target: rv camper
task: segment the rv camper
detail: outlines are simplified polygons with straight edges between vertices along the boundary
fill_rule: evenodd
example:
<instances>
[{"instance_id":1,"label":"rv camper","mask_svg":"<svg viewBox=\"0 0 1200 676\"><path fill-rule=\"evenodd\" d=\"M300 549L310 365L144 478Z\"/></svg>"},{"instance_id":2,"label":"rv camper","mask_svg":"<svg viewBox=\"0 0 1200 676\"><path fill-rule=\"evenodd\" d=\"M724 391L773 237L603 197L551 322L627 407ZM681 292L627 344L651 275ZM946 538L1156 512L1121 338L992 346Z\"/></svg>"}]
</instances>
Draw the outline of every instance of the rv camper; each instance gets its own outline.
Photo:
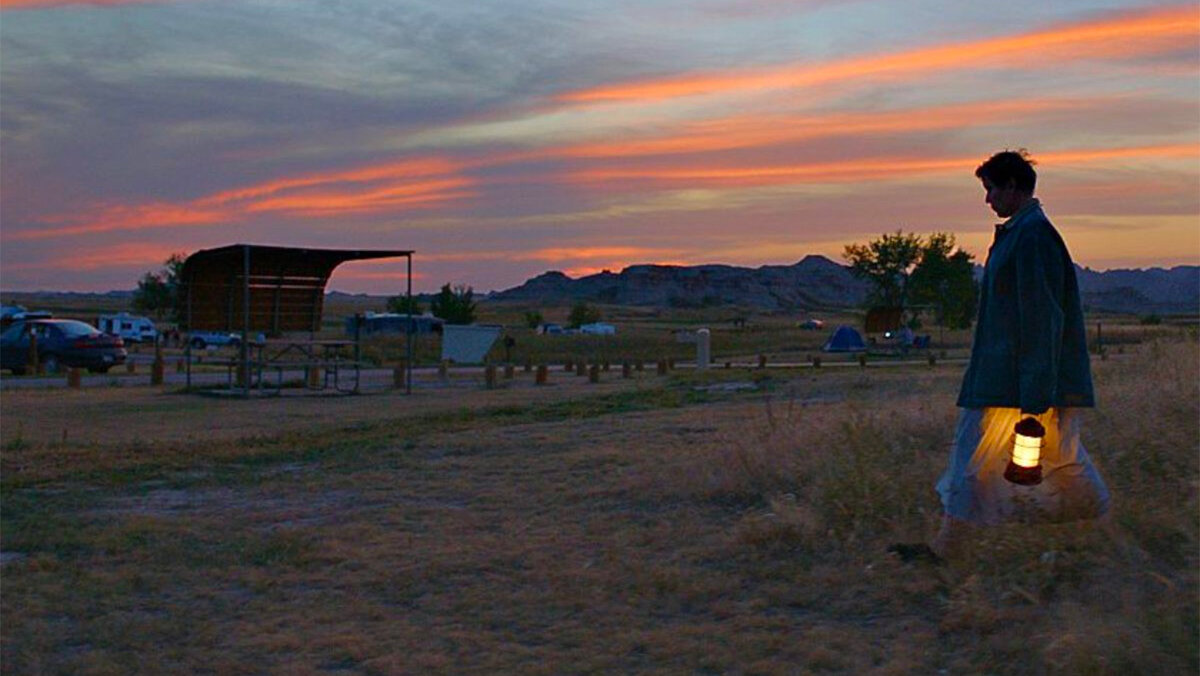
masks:
<instances>
[{"instance_id":1,"label":"rv camper","mask_svg":"<svg viewBox=\"0 0 1200 676\"><path fill-rule=\"evenodd\" d=\"M127 342L148 342L153 343L156 339L158 334L153 321L146 317L134 315L124 312L113 315L101 315L98 319L98 327L101 332L120 337Z\"/></svg>"}]
</instances>

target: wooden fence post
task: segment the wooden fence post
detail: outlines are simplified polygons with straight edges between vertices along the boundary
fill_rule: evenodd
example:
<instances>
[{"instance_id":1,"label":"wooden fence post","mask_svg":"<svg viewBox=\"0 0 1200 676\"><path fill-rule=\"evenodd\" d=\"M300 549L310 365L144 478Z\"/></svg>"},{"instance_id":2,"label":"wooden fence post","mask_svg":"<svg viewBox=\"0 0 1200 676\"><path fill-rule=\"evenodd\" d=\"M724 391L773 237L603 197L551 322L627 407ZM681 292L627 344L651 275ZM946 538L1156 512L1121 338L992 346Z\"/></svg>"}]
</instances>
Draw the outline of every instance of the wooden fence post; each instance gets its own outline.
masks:
<instances>
[{"instance_id":1,"label":"wooden fence post","mask_svg":"<svg viewBox=\"0 0 1200 676\"><path fill-rule=\"evenodd\" d=\"M67 379L68 388L76 389L81 389L81 369L77 367L73 367L68 370Z\"/></svg>"},{"instance_id":2,"label":"wooden fence post","mask_svg":"<svg viewBox=\"0 0 1200 676\"><path fill-rule=\"evenodd\" d=\"M164 381L165 371L165 364L163 358L161 347L156 338L155 349L155 355L151 371L151 385L162 385Z\"/></svg>"},{"instance_id":3,"label":"wooden fence post","mask_svg":"<svg viewBox=\"0 0 1200 676\"><path fill-rule=\"evenodd\" d=\"M544 364L539 364L536 369L535 380L535 385L546 385L548 377L548 367Z\"/></svg>"},{"instance_id":4,"label":"wooden fence post","mask_svg":"<svg viewBox=\"0 0 1200 676\"><path fill-rule=\"evenodd\" d=\"M589 382L593 384L599 383L600 379L600 366L594 363L590 366L588 374Z\"/></svg>"},{"instance_id":5,"label":"wooden fence post","mask_svg":"<svg viewBox=\"0 0 1200 676\"><path fill-rule=\"evenodd\" d=\"M37 335L31 332L29 349L27 357L27 372L39 376L42 372L42 366L39 359L37 344Z\"/></svg>"}]
</instances>

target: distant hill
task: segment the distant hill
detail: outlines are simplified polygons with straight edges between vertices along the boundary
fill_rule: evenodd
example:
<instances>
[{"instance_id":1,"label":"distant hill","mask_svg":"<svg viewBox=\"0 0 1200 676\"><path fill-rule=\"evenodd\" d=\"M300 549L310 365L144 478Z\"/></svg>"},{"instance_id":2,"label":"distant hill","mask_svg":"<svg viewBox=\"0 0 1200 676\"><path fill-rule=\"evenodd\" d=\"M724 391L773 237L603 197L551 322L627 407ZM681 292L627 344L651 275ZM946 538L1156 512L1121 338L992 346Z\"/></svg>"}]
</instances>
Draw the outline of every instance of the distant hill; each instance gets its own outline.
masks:
<instances>
[{"instance_id":1,"label":"distant hill","mask_svg":"<svg viewBox=\"0 0 1200 676\"><path fill-rule=\"evenodd\" d=\"M1084 268L1078 270L1078 277L1084 306L1088 309L1145 315L1154 313L1163 314L1182 313L1193 314L1200 313L1200 266L1178 266L1170 269L1157 268L1132 270L1122 269L1099 272Z\"/></svg>"},{"instance_id":2,"label":"distant hill","mask_svg":"<svg viewBox=\"0 0 1200 676\"><path fill-rule=\"evenodd\" d=\"M719 305L735 305L781 310L847 307L860 303L869 287L849 274L849 269L822 256L811 255L791 266L768 265L752 269L725 265L677 266L655 265L633 265L617 273L607 272L573 279L560 272L548 272L531 279L518 287L491 294L489 299L562 304L579 301L623 305L673 307L697 307Z\"/></svg>"},{"instance_id":3,"label":"distant hill","mask_svg":"<svg viewBox=\"0 0 1200 676\"><path fill-rule=\"evenodd\" d=\"M621 305L690 307L736 305L771 310L809 310L860 306L870 287L850 274L849 268L820 255L811 255L790 266L766 266L751 268L723 265L678 266L634 265L615 273L607 271L574 279L558 271L546 272L514 288L489 294L489 299L563 305L579 301ZM1200 266L1180 266L1169 269L1095 271L1079 267L1078 274L1084 304L1089 310L1139 314L1200 313Z\"/></svg>"}]
</instances>

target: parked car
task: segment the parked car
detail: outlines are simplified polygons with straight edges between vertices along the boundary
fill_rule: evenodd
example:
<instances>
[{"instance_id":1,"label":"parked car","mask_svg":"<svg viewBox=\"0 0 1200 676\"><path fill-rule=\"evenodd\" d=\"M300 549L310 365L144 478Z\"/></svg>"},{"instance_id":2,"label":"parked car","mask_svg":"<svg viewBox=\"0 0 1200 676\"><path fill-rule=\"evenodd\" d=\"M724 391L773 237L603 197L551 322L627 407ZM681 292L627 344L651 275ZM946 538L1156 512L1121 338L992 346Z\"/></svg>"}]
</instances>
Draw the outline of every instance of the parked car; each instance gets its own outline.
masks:
<instances>
[{"instance_id":1,"label":"parked car","mask_svg":"<svg viewBox=\"0 0 1200 676\"><path fill-rule=\"evenodd\" d=\"M241 336L237 333L213 331L194 331L189 334L188 343L193 349L204 349L210 346L217 347L230 346L236 348L241 346ZM265 343L266 338L264 334L259 333L250 341L255 345L261 345Z\"/></svg>"},{"instance_id":2,"label":"parked car","mask_svg":"<svg viewBox=\"0 0 1200 676\"><path fill-rule=\"evenodd\" d=\"M6 328L16 321L27 319L36 319L51 318L52 314L47 311L29 311L25 307L18 305L0 306L0 329Z\"/></svg>"},{"instance_id":3,"label":"parked car","mask_svg":"<svg viewBox=\"0 0 1200 676\"><path fill-rule=\"evenodd\" d=\"M61 319L33 319L29 320L18 320L0 334L0 368L9 370L15 375L23 375L29 368L28 360L32 335L36 335L38 360L46 373L55 373L66 367L86 368L92 373L105 373L113 366L125 363L127 355L122 338L104 334L94 327L81 321Z\"/></svg>"}]
</instances>

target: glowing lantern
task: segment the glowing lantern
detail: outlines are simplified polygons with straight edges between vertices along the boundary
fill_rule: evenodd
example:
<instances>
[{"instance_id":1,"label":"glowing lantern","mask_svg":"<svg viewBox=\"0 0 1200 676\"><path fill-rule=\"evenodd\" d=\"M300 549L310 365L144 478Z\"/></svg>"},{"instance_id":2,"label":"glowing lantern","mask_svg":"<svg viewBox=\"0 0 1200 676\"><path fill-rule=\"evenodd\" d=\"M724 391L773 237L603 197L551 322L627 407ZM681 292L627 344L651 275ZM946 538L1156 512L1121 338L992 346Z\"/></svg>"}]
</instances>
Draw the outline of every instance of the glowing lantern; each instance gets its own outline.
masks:
<instances>
[{"instance_id":1,"label":"glowing lantern","mask_svg":"<svg viewBox=\"0 0 1200 676\"><path fill-rule=\"evenodd\" d=\"M1005 479L1018 485L1036 485L1042 481L1042 469L1040 463L1040 454L1046 430L1035 418L1029 417L1018 422L1015 427L1015 439L1011 458L1004 473Z\"/></svg>"}]
</instances>

